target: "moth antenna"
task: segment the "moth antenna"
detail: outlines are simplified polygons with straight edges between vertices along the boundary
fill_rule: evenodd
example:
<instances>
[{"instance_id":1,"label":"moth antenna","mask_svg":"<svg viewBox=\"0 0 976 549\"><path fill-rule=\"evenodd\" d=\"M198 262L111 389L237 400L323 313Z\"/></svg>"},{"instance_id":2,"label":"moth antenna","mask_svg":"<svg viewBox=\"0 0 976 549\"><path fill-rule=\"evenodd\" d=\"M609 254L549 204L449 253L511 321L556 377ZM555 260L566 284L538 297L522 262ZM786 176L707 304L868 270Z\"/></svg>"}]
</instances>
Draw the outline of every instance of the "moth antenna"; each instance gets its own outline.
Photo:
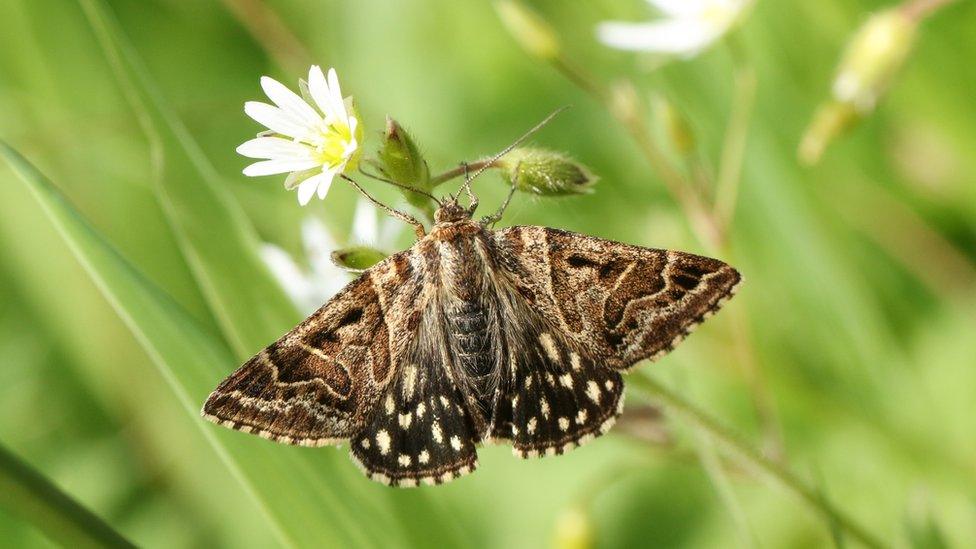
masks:
<instances>
[{"instance_id":1,"label":"moth antenna","mask_svg":"<svg viewBox=\"0 0 976 549\"><path fill-rule=\"evenodd\" d=\"M360 166L358 170L361 174L369 178L389 184L403 190L416 193L431 199L440 207L442 204L440 200L430 193L422 190L407 186L387 178L385 178L379 175L368 172Z\"/></svg>"},{"instance_id":2,"label":"moth antenna","mask_svg":"<svg viewBox=\"0 0 976 549\"><path fill-rule=\"evenodd\" d=\"M470 183L486 170L491 167L501 158L523 143L529 138L543 128L557 116L570 107L568 105L557 109L551 113L508 146L483 163L479 169L474 174L469 177L465 174L465 182L463 188L467 189L468 194L473 196L470 186ZM460 188L454 197L457 198L461 191Z\"/></svg>"},{"instance_id":3,"label":"moth antenna","mask_svg":"<svg viewBox=\"0 0 976 549\"><path fill-rule=\"evenodd\" d=\"M354 188L368 200L378 207L382 209L392 216L413 226L416 235L419 240L426 235L425 226L418 220L409 214L402 212L384 204L372 196L353 179L344 174L339 174L340 177L351 184Z\"/></svg>"}]
</instances>

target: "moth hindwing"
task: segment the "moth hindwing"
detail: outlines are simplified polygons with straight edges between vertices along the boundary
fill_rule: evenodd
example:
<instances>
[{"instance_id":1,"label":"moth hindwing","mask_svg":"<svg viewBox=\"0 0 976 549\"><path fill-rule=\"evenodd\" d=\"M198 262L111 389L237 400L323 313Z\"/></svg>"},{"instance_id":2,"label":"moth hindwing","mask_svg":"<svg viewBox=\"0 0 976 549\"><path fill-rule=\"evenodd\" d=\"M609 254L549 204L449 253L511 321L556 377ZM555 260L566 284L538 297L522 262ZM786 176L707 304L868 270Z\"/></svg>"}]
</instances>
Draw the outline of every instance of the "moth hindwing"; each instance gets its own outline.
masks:
<instances>
[{"instance_id":1,"label":"moth hindwing","mask_svg":"<svg viewBox=\"0 0 976 549\"><path fill-rule=\"evenodd\" d=\"M487 441L509 441L518 457L560 454L607 432L623 408L623 372L643 359L663 356L732 295L741 278L736 270L720 261L681 252L642 248L548 228L526 226L494 231L470 219L470 213L449 201L438 213L438 223L409 250L393 255L369 269L307 319L245 363L218 386L204 405L203 416L217 423L284 443L307 446L349 443L351 456L370 478L397 486L443 483L477 468L476 446Z\"/></svg>"}]
</instances>

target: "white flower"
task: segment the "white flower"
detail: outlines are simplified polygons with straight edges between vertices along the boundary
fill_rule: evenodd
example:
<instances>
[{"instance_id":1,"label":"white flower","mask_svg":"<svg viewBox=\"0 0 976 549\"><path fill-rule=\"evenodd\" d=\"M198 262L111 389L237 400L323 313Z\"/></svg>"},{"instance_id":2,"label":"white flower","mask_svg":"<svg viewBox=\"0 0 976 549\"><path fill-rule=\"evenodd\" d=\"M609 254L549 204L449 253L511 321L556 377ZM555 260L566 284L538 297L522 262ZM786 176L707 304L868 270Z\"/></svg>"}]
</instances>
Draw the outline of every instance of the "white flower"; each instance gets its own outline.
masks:
<instances>
[{"instance_id":1,"label":"white flower","mask_svg":"<svg viewBox=\"0 0 976 549\"><path fill-rule=\"evenodd\" d=\"M242 173L249 176L258 176L289 173L284 183L287 189L296 188L300 205L306 205L317 192L320 199L325 197L335 176L355 168L358 161L363 132L350 97L343 99L335 69L330 69L326 78L319 66L311 66L307 82L300 82L303 98L279 82L267 76L261 78L262 88L275 105L253 101L245 103L245 113L271 130L237 147L237 153L250 158L263 159L246 167Z\"/></svg>"},{"instance_id":2,"label":"white flower","mask_svg":"<svg viewBox=\"0 0 976 549\"><path fill-rule=\"evenodd\" d=\"M302 223L302 239L307 269L303 268L284 250L274 244L264 244L261 250L262 257L275 277L298 308L305 314L314 312L346 285L350 280L348 272L335 264L331 258L331 253L340 247L321 221L310 216ZM398 232L403 228L391 218L386 218L383 223L378 222L376 208L364 199L360 199L355 212L350 242L386 250L391 249Z\"/></svg>"},{"instance_id":3,"label":"white flower","mask_svg":"<svg viewBox=\"0 0 976 549\"><path fill-rule=\"evenodd\" d=\"M598 38L608 46L626 50L650 51L691 57L699 53L730 30L751 4L753 0L646 0L666 17L662 19L644 23L609 21L600 24L597 29Z\"/></svg>"}]
</instances>

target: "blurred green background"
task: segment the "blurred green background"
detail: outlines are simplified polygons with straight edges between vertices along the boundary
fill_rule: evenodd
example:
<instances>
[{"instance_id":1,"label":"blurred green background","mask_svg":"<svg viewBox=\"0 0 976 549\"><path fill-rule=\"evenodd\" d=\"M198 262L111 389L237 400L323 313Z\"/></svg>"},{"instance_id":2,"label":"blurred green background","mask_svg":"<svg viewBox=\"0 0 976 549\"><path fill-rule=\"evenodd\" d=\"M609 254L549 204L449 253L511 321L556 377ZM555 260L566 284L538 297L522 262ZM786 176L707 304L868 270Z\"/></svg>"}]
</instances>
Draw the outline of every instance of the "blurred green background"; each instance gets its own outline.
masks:
<instances>
[{"instance_id":1,"label":"blurred green background","mask_svg":"<svg viewBox=\"0 0 976 549\"><path fill-rule=\"evenodd\" d=\"M721 475L702 466L704 436L634 391L622 423L608 436L563 457L520 462L504 446L482 449L480 471L447 486L395 491L363 479L342 450L289 448L203 423L195 413L208 391L239 363L300 319L251 252L257 241L273 242L301 257L300 221L316 215L344 242L357 197L343 184L302 210L276 178L245 179L235 147L259 130L242 112L243 101L263 98L257 79L267 73L293 87L311 63L337 67L345 93L355 95L372 151L388 113L412 131L436 172L496 151L557 106L573 105L532 142L570 153L602 176L592 195L555 200L517 196L502 224L547 225L643 245L705 253L661 183L605 109L549 67L528 57L505 31L490 3L449 1L173 0L4 0L0 5L0 136L46 174L95 230L90 234L61 218L68 242L14 172L0 164L0 442L137 545L167 547L313 545L520 547L546 546L817 547L846 541L816 510L735 460L721 460ZM794 150L817 104L824 99L846 38L882 3L872 1L760 2L735 35L758 75L757 103L750 125L730 260L745 274L746 284L727 309L740 309L775 421L765 434L753 409L752 384L732 347L731 311L724 311L649 372L775 459L885 543L905 547L971 546L976 537L976 108L976 6L967 0L948 7L923 25L914 52L878 112L833 146L815 168L800 167ZM606 81L629 74L643 93L664 92L688 116L704 158L718 159L732 95L733 65L728 48L719 44L698 57L649 70L641 57L605 49L592 36L601 19L646 17L638 0L530 3L555 26L575 61ZM0 509L0 546L50 546L15 500ZM492 173L476 184L490 210L506 190ZM96 254L87 271L72 252L91 253L105 241L121 254ZM398 194L373 184L374 192L393 202Z\"/></svg>"}]
</instances>

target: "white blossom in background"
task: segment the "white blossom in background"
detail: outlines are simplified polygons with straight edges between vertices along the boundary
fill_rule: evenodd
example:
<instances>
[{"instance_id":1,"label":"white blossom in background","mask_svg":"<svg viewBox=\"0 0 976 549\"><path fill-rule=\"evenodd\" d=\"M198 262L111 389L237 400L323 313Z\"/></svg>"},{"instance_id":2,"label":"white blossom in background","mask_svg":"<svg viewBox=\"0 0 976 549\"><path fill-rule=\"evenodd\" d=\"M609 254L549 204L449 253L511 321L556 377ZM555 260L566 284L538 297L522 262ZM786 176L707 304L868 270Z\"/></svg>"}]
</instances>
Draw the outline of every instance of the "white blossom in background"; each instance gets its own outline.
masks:
<instances>
[{"instance_id":1,"label":"white blossom in background","mask_svg":"<svg viewBox=\"0 0 976 549\"><path fill-rule=\"evenodd\" d=\"M725 34L739 21L753 0L646 0L663 14L661 19L639 23L616 21L603 22L597 26L597 35L600 41L611 47L625 50L655 52L690 57L695 56Z\"/></svg>"},{"instance_id":2,"label":"white blossom in background","mask_svg":"<svg viewBox=\"0 0 976 549\"><path fill-rule=\"evenodd\" d=\"M305 314L311 314L337 293L351 280L348 272L335 264L331 258L332 252L342 247L335 240L321 221L313 217L307 217L302 224L302 241L307 267L303 267L283 249L273 244L264 244L261 250L262 257L275 277L298 308ZM370 246L382 250L393 249L397 235L402 228L394 219L386 217L383 222L378 222L376 208L364 199L360 199L355 210L350 244Z\"/></svg>"},{"instance_id":3,"label":"white blossom in background","mask_svg":"<svg viewBox=\"0 0 976 549\"><path fill-rule=\"evenodd\" d=\"M289 173L284 183L287 189L297 188L299 204L306 205L317 192L320 199L326 196L335 176L356 168L363 132L351 98L343 98L335 69L329 69L327 79L318 65L309 69L308 82L300 81L301 97L279 82L267 76L261 78L261 86L274 105L255 101L246 102L244 110L246 114L269 129L239 146L236 151L243 156L261 160L246 167L242 173L249 176L259 176Z\"/></svg>"}]
</instances>

